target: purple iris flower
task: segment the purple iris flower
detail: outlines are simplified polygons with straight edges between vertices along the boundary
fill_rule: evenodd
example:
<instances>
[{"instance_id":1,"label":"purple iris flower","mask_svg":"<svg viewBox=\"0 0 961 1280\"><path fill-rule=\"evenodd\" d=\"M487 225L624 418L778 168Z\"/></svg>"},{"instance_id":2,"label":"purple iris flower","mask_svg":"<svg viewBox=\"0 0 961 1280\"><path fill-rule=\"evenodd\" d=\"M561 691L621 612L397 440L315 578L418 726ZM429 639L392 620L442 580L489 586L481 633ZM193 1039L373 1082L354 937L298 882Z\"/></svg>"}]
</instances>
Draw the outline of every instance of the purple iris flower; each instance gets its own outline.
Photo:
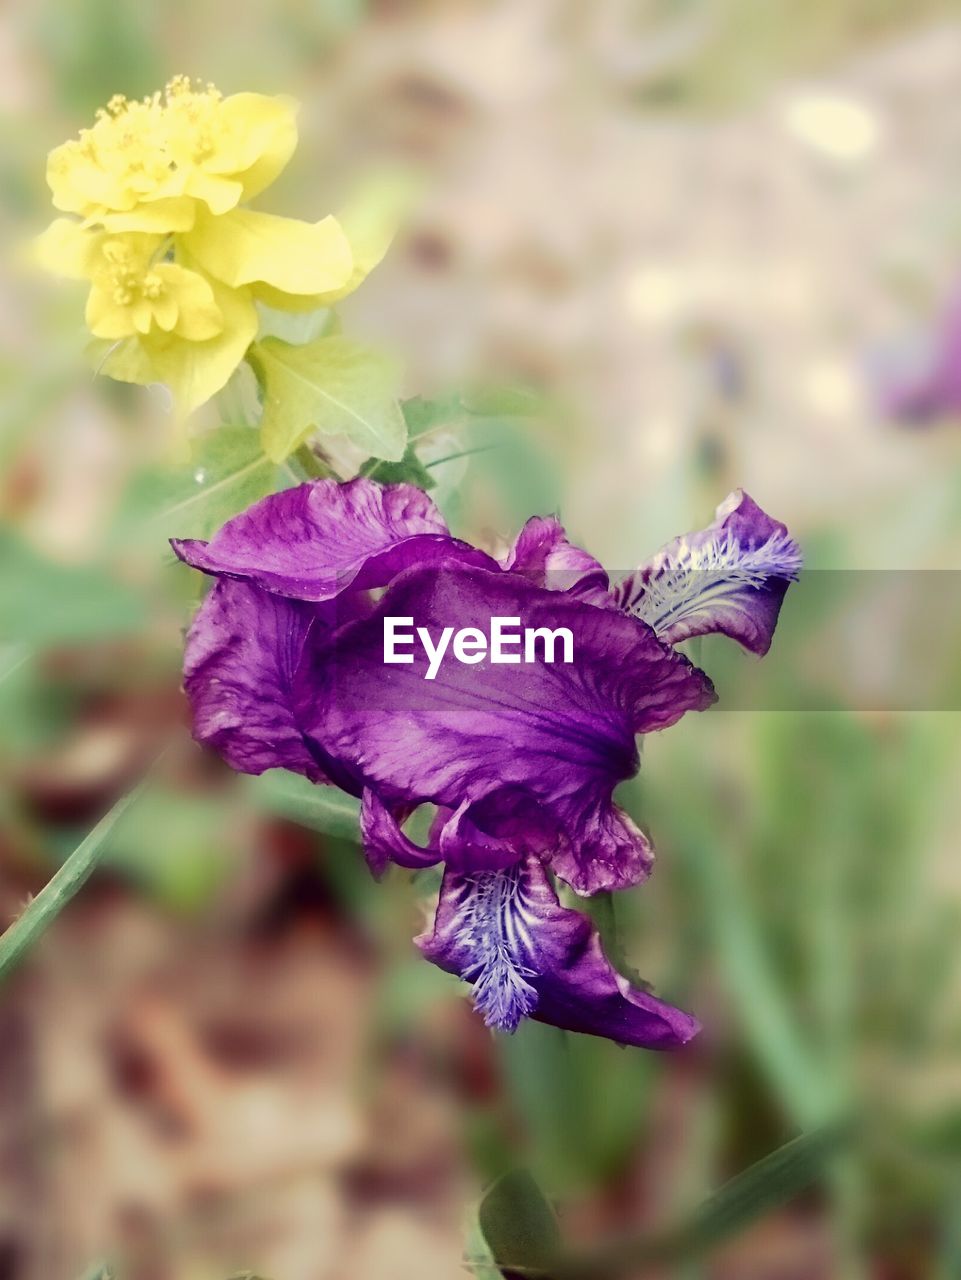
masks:
<instances>
[{"instance_id":1,"label":"purple iris flower","mask_svg":"<svg viewBox=\"0 0 961 1280\"><path fill-rule=\"evenodd\" d=\"M944 418L961 414L961 288L957 288L921 347L907 363L908 367L880 378L880 403L885 412L902 423L923 426Z\"/></svg>"},{"instance_id":2,"label":"purple iris flower","mask_svg":"<svg viewBox=\"0 0 961 1280\"><path fill-rule=\"evenodd\" d=\"M268 497L227 523L210 542L173 541L177 556L217 579L189 630L184 675L198 740L217 749L236 770L255 774L281 766L361 798L361 833L370 868L379 875L390 861L409 868L446 864L433 931L416 940L429 960L471 982L475 1005L492 1027L513 1031L524 1016L633 1045L664 1049L682 1044L698 1030L692 1017L631 986L609 965L589 918L559 902L556 879L583 895L632 886L649 875L654 853L646 836L613 800L613 789L639 769L637 739L715 701L712 683L672 646L693 636L721 631L759 655L769 647L785 591L800 570L800 552L786 531L741 491L731 495L708 528L676 539L614 587L596 560L569 542L556 519L534 517L501 561L453 537L430 499L416 488L358 479L344 484L320 480ZM497 617L533 638L533 659L495 657L481 645L433 665L425 644L392 664L385 661L385 620L402 619L432 638L455 631L482 638ZM425 803L437 807L429 837L419 846L403 830L408 818ZM570 637L571 660L547 660L550 635Z\"/></svg>"}]
</instances>

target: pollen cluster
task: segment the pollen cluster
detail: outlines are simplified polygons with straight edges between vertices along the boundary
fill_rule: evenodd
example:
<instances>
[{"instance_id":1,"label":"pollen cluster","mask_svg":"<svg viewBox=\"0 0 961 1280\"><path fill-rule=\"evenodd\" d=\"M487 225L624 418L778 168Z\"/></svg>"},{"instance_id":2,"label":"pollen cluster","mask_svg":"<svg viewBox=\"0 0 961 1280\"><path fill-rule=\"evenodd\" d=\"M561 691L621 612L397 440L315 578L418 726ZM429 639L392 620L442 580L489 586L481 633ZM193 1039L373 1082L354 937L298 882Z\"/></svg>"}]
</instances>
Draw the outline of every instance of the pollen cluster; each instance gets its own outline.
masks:
<instances>
[{"instance_id":1,"label":"pollen cluster","mask_svg":"<svg viewBox=\"0 0 961 1280\"><path fill-rule=\"evenodd\" d=\"M234 167L230 152L236 124L223 109L224 99L214 85L196 86L184 75L172 79L163 91L136 101L117 94L97 113L94 125L80 131L79 136L56 149L50 156L48 175L57 208L89 217L112 211L130 211L140 201L182 195L189 184L191 169L209 162L223 173Z\"/></svg>"}]
</instances>

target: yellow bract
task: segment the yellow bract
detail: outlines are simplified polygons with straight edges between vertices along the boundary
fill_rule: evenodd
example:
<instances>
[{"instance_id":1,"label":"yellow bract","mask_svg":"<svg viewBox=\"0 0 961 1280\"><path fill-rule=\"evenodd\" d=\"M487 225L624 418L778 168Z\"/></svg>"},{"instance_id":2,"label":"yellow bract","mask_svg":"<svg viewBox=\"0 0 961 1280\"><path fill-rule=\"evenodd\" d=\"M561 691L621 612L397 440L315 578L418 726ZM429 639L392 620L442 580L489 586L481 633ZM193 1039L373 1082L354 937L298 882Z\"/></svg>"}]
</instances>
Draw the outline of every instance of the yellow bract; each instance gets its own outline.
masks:
<instances>
[{"instance_id":1,"label":"yellow bract","mask_svg":"<svg viewBox=\"0 0 961 1280\"><path fill-rule=\"evenodd\" d=\"M161 92L138 102L115 96L90 128L49 154L47 176L55 207L82 220L57 219L37 242L38 259L49 271L90 282L85 321L94 337L112 345L97 350L98 364L111 377L144 384L163 382L169 386L180 416L186 416L223 387L258 332L255 300L294 310L339 298L357 286L372 264L367 246L356 245L333 216L313 224L253 211L242 206L272 183L288 162L297 144L296 107L288 98L241 93L225 98L212 86L198 87L178 76Z\"/></svg>"}]
</instances>

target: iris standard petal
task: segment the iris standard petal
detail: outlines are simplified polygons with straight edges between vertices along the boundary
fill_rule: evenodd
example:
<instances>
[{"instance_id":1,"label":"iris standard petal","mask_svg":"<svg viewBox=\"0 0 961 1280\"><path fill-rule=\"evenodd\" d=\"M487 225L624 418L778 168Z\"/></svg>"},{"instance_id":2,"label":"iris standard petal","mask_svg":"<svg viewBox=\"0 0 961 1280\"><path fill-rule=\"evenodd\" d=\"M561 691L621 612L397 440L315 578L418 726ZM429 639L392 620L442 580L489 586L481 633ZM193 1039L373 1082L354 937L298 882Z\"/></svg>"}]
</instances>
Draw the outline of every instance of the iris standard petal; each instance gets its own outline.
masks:
<instances>
[{"instance_id":1,"label":"iris standard petal","mask_svg":"<svg viewBox=\"0 0 961 1280\"><path fill-rule=\"evenodd\" d=\"M675 538L613 589L612 597L619 608L647 622L664 641L672 645L692 637L717 632L727 635L755 654L764 655L770 647L784 595L790 582L797 579L802 563L801 552L783 524L771 518L743 491L737 489L717 509L715 521L707 528Z\"/></svg>"},{"instance_id":2,"label":"iris standard petal","mask_svg":"<svg viewBox=\"0 0 961 1280\"><path fill-rule=\"evenodd\" d=\"M248 579L267 590L295 599L318 601L333 598L351 584L358 588L382 586L409 564L439 564L452 557L483 565L493 565L489 557L452 538L440 513L425 492L405 484L382 486L360 477L343 485L323 478L267 497L226 523L209 543L196 540L172 540L174 551L185 562L208 573Z\"/></svg>"},{"instance_id":3,"label":"iris standard petal","mask_svg":"<svg viewBox=\"0 0 961 1280\"><path fill-rule=\"evenodd\" d=\"M534 517L529 519L518 534L507 556L501 561L502 566L552 590L564 591L602 607L611 607L607 573L593 557L569 541L563 528L555 517Z\"/></svg>"},{"instance_id":4,"label":"iris standard petal","mask_svg":"<svg viewBox=\"0 0 961 1280\"><path fill-rule=\"evenodd\" d=\"M471 982L474 1005L489 1026L512 1033L524 1016L576 1032L602 1036L621 1043L654 1049L673 1049L689 1041L699 1028L695 1019L631 985L606 961L596 929L580 912L562 907L539 859L531 857L507 869L466 875L448 869L444 876L433 929L415 940L425 956L440 967Z\"/></svg>"},{"instance_id":5,"label":"iris standard petal","mask_svg":"<svg viewBox=\"0 0 961 1280\"><path fill-rule=\"evenodd\" d=\"M635 619L551 592L508 573L450 565L440 569L412 568L396 578L368 619L342 627L326 643L310 646L295 682L298 720L319 749L354 769L386 804L412 806L428 801L456 810L467 804L472 825L492 835L495 847L526 819L528 834L541 830L545 854L554 841L547 833L562 832L564 845L575 851L563 864L572 886L584 893L636 883L648 870L651 849L636 828L626 826L610 797L616 784L638 770L635 734L667 727L689 709L703 709L715 699L709 679ZM384 662L384 617L408 618L437 641L444 628L488 630L492 616L514 620L533 631L570 630L574 660L505 665L489 658L469 666L448 654L431 680L425 679L427 659L415 645L410 664L391 665ZM490 841L481 865L489 867Z\"/></svg>"}]
</instances>

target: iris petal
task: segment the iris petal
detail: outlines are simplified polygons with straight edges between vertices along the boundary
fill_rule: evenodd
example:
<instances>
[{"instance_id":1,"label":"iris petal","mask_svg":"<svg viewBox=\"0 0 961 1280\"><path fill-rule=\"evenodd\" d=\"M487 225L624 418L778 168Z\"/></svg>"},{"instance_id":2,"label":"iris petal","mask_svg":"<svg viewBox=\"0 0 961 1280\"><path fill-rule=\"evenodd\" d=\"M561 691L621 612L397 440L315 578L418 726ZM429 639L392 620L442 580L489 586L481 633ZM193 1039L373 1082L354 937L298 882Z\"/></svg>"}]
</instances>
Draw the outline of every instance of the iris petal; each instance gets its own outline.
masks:
<instances>
[{"instance_id":1,"label":"iris petal","mask_svg":"<svg viewBox=\"0 0 961 1280\"><path fill-rule=\"evenodd\" d=\"M324 624L314 606L273 596L247 583L224 580L216 583L198 612L187 636L184 670L185 686L193 712L194 737L215 749L238 771L255 774L281 766L320 782L324 777L295 723L290 695L291 683L311 626Z\"/></svg>"},{"instance_id":2,"label":"iris petal","mask_svg":"<svg viewBox=\"0 0 961 1280\"><path fill-rule=\"evenodd\" d=\"M736 490L718 507L715 521L705 529L677 537L613 589L612 596L617 606L648 623L666 643L673 644L715 631L727 635L760 656L770 647L784 595L790 582L797 579L802 563L801 552L783 524L770 518L744 491Z\"/></svg>"},{"instance_id":3,"label":"iris petal","mask_svg":"<svg viewBox=\"0 0 961 1280\"><path fill-rule=\"evenodd\" d=\"M402 806L391 809L368 787L363 792L360 820L361 834L368 864L373 874L379 877L391 861L410 869L417 869L436 864L442 855L431 846L425 848L417 845L403 832L400 824L410 815L410 809Z\"/></svg>"},{"instance_id":4,"label":"iris petal","mask_svg":"<svg viewBox=\"0 0 961 1280\"><path fill-rule=\"evenodd\" d=\"M603 953L597 932L582 913L562 907L540 861L533 856L505 870L466 875L446 870L433 929L415 940L430 961L470 982L475 1006L489 1026L512 1033L525 1016L569 1030L606 1037L621 1043L655 1049L674 1049L689 1040L699 1029L695 1019L631 985L613 969Z\"/></svg>"},{"instance_id":5,"label":"iris petal","mask_svg":"<svg viewBox=\"0 0 961 1280\"><path fill-rule=\"evenodd\" d=\"M406 565L416 563L436 564L457 557L478 565L493 565L488 556L452 538L438 510L424 492L409 485L382 486L360 478L344 484L321 479L267 497L226 523L209 543L196 540L172 540L173 551L185 562L208 573L248 579L265 589L295 599L319 601L332 598L352 584L357 588L383 586Z\"/></svg>"},{"instance_id":6,"label":"iris petal","mask_svg":"<svg viewBox=\"0 0 961 1280\"><path fill-rule=\"evenodd\" d=\"M518 534L509 553L501 562L504 567L550 589L563 591L602 607L611 607L607 573L593 557L569 541L563 528L555 517L531 517Z\"/></svg>"},{"instance_id":7,"label":"iris petal","mask_svg":"<svg viewBox=\"0 0 961 1280\"><path fill-rule=\"evenodd\" d=\"M397 577L368 619L342 627L324 645L311 645L295 681L299 721L320 750L355 770L387 804L412 807L427 801L458 811L464 843L455 850L454 832L443 833L444 856L465 869L503 865L512 853L569 848L562 872L582 894L636 883L650 869L650 847L642 834L621 816L611 800L614 785L637 772L636 734L666 727L690 709L703 709L715 699L710 680L636 620L542 589L511 574L450 565L440 569L412 569ZM445 627L488 629L491 617L520 618L522 627L569 628L573 637L574 661L505 666L489 661L467 666L448 654L432 680L425 680L426 656L415 647L412 664L384 664L384 617L410 617L435 639Z\"/></svg>"}]
</instances>

